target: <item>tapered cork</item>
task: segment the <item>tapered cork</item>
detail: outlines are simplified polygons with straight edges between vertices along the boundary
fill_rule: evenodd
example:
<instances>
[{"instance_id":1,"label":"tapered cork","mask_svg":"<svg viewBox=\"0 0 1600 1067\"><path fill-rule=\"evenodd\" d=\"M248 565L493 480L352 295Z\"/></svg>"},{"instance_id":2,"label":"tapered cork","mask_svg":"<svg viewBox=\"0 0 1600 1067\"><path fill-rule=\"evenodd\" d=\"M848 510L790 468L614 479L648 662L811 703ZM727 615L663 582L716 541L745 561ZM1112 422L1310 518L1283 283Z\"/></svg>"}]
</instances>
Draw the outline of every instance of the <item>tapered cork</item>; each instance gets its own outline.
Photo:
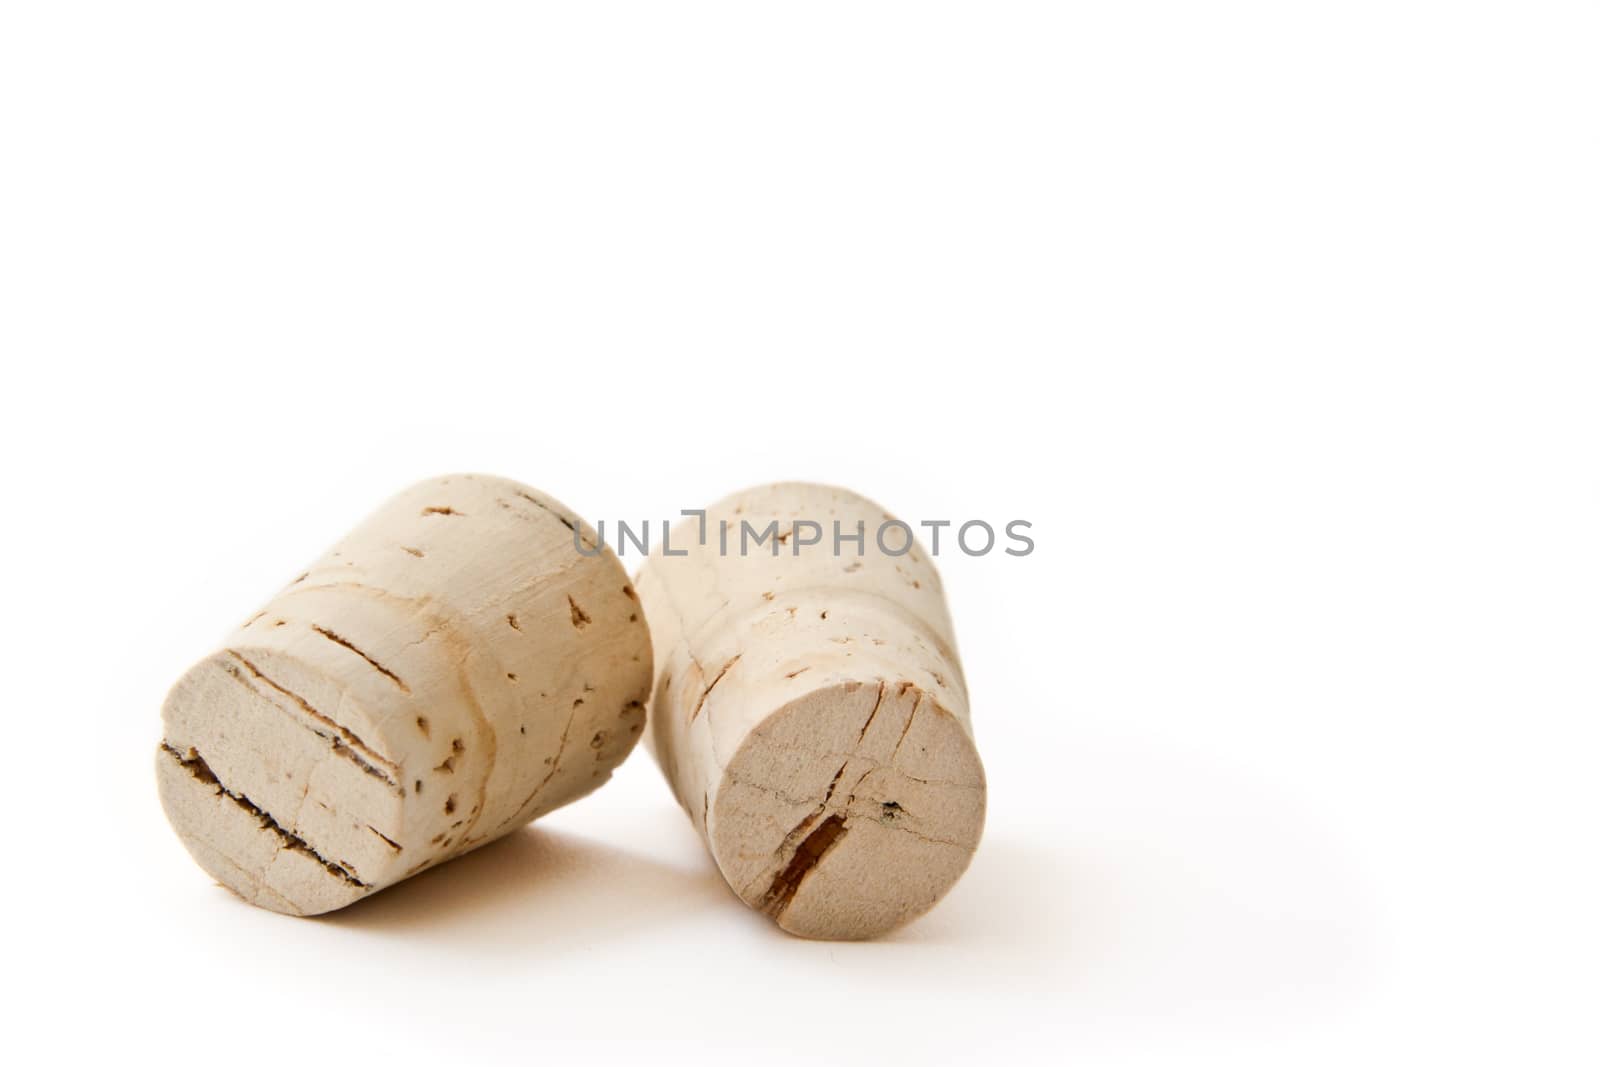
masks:
<instances>
[{"instance_id":1,"label":"tapered cork","mask_svg":"<svg viewBox=\"0 0 1600 1067\"><path fill-rule=\"evenodd\" d=\"M395 497L267 603L173 686L163 709L164 736L156 760L161 800L170 822L195 859L212 876L250 902L280 912L308 916L332 910L475 848L599 787L641 735L651 672L651 644L640 606L620 562L575 515L549 497L507 479L460 474L423 482Z\"/></svg>"},{"instance_id":2,"label":"tapered cork","mask_svg":"<svg viewBox=\"0 0 1600 1067\"><path fill-rule=\"evenodd\" d=\"M784 930L815 938L867 938L889 931L931 908L965 871L982 833L987 786L970 727L967 691L937 571L907 527L893 528L882 542L876 532L893 517L864 497L826 486L792 483L746 490L707 509L704 525L694 517L673 527L666 549L658 545L637 578L657 654L648 744L731 888L746 904L772 917ZM759 533L776 523L774 537L751 550L742 523Z\"/></svg>"}]
</instances>

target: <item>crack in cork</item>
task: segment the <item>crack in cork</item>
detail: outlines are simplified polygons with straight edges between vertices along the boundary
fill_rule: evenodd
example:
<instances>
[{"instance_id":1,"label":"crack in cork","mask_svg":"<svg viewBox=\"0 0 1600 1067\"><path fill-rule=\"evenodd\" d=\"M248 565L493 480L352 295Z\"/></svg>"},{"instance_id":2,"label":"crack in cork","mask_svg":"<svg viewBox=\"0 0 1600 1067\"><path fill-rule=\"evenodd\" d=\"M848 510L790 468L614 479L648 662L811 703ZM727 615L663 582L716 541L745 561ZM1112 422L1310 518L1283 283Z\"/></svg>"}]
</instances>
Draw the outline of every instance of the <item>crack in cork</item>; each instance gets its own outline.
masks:
<instances>
[{"instance_id":1,"label":"crack in cork","mask_svg":"<svg viewBox=\"0 0 1600 1067\"><path fill-rule=\"evenodd\" d=\"M365 826L372 833L378 837L397 853L403 852L403 847L387 836L370 825Z\"/></svg>"},{"instance_id":2,"label":"crack in cork","mask_svg":"<svg viewBox=\"0 0 1600 1067\"><path fill-rule=\"evenodd\" d=\"M908 716L904 727L890 756L889 761L892 765L914 722L921 703L923 694L919 690L911 711ZM905 692L910 683L902 683L901 694Z\"/></svg>"},{"instance_id":3,"label":"crack in cork","mask_svg":"<svg viewBox=\"0 0 1600 1067\"><path fill-rule=\"evenodd\" d=\"M552 515L572 532L578 532L578 528L573 520L553 507L524 491L520 490L515 494L519 497Z\"/></svg>"},{"instance_id":4,"label":"crack in cork","mask_svg":"<svg viewBox=\"0 0 1600 1067\"><path fill-rule=\"evenodd\" d=\"M575 543L581 544L587 549L598 549L599 545L596 540L586 535L577 521L549 504L520 489L514 494L519 498L531 504L555 518L573 534ZM522 514L510 508L514 514ZM503 507L507 506L501 501Z\"/></svg>"},{"instance_id":5,"label":"crack in cork","mask_svg":"<svg viewBox=\"0 0 1600 1067\"><path fill-rule=\"evenodd\" d=\"M283 827L271 815L244 796L229 789L221 781L195 749L191 747L186 755L164 740L160 747L196 780L215 789L216 795L225 796L237 806L256 819L260 828L275 835L280 841L280 848L304 853L319 864L330 874L359 889L370 889L370 885L362 881L341 863L332 861L320 854L303 839ZM398 850L399 846L389 841Z\"/></svg>"},{"instance_id":6,"label":"crack in cork","mask_svg":"<svg viewBox=\"0 0 1600 1067\"><path fill-rule=\"evenodd\" d=\"M514 820L543 790L558 772L578 710L585 703L580 697L574 703L560 737L556 753L547 772L506 821L507 824Z\"/></svg>"},{"instance_id":7,"label":"crack in cork","mask_svg":"<svg viewBox=\"0 0 1600 1067\"><path fill-rule=\"evenodd\" d=\"M775 876L762 901L760 910L777 920L786 911L806 878L847 833L846 818L842 813L835 813L826 819L803 840L786 866ZM816 816L810 815L802 826Z\"/></svg>"},{"instance_id":8,"label":"crack in cork","mask_svg":"<svg viewBox=\"0 0 1600 1067\"><path fill-rule=\"evenodd\" d=\"M398 765L380 755L346 727L317 710L303 697L265 675L255 664L233 649L225 649L226 654L235 660L260 681L297 704L304 713L335 732L331 734L308 725L312 732L330 742L335 753L352 762L366 773L381 780L403 793L403 789L396 779L368 759L398 774ZM230 664L222 664L225 672L252 692L263 695L238 672L238 668Z\"/></svg>"},{"instance_id":9,"label":"crack in cork","mask_svg":"<svg viewBox=\"0 0 1600 1067\"><path fill-rule=\"evenodd\" d=\"M485 712L471 677L468 662L473 654L473 647L462 637L452 620L436 618L438 628L455 657L456 679L463 702L472 720L481 750L482 771L478 781L475 801L461 833L463 842L475 827L488 806L488 784L497 764L499 745L497 733ZM465 751L459 738L452 741L452 759Z\"/></svg>"},{"instance_id":10,"label":"crack in cork","mask_svg":"<svg viewBox=\"0 0 1600 1067\"><path fill-rule=\"evenodd\" d=\"M742 653L735 655L724 664L717 674L704 689L689 717L691 723L698 716L711 692L726 675L731 668L741 659Z\"/></svg>"},{"instance_id":11,"label":"crack in cork","mask_svg":"<svg viewBox=\"0 0 1600 1067\"><path fill-rule=\"evenodd\" d=\"M877 697L873 706L858 735L857 743L858 747L864 739L884 699L886 687L886 683L880 679Z\"/></svg>"},{"instance_id":12,"label":"crack in cork","mask_svg":"<svg viewBox=\"0 0 1600 1067\"><path fill-rule=\"evenodd\" d=\"M310 628L326 639L354 653L364 660L376 671L390 680L404 693L409 694L411 691L407 684L396 674L377 661L370 655L342 636L319 625L313 624Z\"/></svg>"}]
</instances>

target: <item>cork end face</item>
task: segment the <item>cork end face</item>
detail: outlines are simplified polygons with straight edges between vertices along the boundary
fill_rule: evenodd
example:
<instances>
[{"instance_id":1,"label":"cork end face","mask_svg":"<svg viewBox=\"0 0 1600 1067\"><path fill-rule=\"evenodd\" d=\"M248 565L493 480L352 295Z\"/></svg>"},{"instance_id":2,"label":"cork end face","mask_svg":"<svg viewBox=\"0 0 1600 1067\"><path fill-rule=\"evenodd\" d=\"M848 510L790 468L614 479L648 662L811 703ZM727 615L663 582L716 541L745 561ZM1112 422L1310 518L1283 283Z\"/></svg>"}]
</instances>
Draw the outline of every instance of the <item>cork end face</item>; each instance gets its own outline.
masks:
<instances>
[{"instance_id":1,"label":"cork end face","mask_svg":"<svg viewBox=\"0 0 1600 1067\"><path fill-rule=\"evenodd\" d=\"M194 749L182 752L162 744L156 752L156 771L161 804L171 825L196 863L217 881L249 903L278 913L295 916L312 916L341 908L363 897L372 890L344 869L331 866L299 839L291 838L271 817L240 796L226 790Z\"/></svg>"},{"instance_id":2,"label":"cork end face","mask_svg":"<svg viewBox=\"0 0 1600 1067\"><path fill-rule=\"evenodd\" d=\"M789 933L818 939L864 939L882 935L925 913L947 893L966 869L981 837L986 799L984 772L970 734L957 718L911 682L884 679L871 682L847 681L816 689L784 705L752 731L728 763L708 819L708 841L725 878L746 904L767 914Z\"/></svg>"},{"instance_id":3,"label":"cork end face","mask_svg":"<svg viewBox=\"0 0 1600 1067\"><path fill-rule=\"evenodd\" d=\"M286 657L261 651L217 653L192 668L170 692L163 710L163 740L155 753L158 790L167 819L194 859L208 874L252 904L289 915L317 915L348 905L393 880L401 839L402 789L372 740L358 737L348 725L315 719L326 682ZM346 723L353 719L347 704L341 712Z\"/></svg>"}]
</instances>

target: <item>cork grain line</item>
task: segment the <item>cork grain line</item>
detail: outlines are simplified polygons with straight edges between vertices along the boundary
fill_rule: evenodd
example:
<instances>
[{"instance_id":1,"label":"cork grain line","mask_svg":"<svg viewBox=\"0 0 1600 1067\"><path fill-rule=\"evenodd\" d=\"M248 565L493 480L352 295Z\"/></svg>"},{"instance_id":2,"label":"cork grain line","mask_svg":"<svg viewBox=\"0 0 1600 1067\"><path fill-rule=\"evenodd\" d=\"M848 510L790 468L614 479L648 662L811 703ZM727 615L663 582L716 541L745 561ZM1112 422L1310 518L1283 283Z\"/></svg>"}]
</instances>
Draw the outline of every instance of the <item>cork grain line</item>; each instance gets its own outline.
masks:
<instances>
[{"instance_id":1,"label":"cork grain line","mask_svg":"<svg viewBox=\"0 0 1600 1067\"><path fill-rule=\"evenodd\" d=\"M361 658L380 674L387 678L404 693L409 695L411 691L408 685L394 672L383 665L348 639L322 626L313 624L310 629L331 642L348 650Z\"/></svg>"},{"instance_id":2,"label":"cork grain line","mask_svg":"<svg viewBox=\"0 0 1600 1067\"><path fill-rule=\"evenodd\" d=\"M281 849L301 852L317 862L329 874L357 888L367 889L372 887L359 879L348 865L328 859L311 847L307 841L283 827L271 815L244 796L229 789L216 775L195 749L190 748L186 755L169 743L163 742L160 748L197 781L212 788L217 795L226 797L242 810L256 819L261 829L275 836Z\"/></svg>"},{"instance_id":3,"label":"cork grain line","mask_svg":"<svg viewBox=\"0 0 1600 1067\"><path fill-rule=\"evenodd\" d=\"M320 729L310 723L304 724L315 733L331 743L335 753L351 761L367 773L384 781L393 788L401 790L395 775L400 771L398 765L380 754L346 727L319 711L302 696L272 679L251 661L233 649L226 649L226 653L253 678L294 703L309 719L327 729ZM231 664L225 664L224 668L230 677L275 706L281 706L260 690Z\"/></svg>"},{"instance_id":4,"label":"cork grain line","mask_svg":"<svg viewBox=\"0 0 1600 1067\"><path fill-rule=\"evenodd\" d=\"M693 722L699 715L713 689L720 683L730 670L741 659L742 653L735 655L724 664L717 674L703 690L689 717L689 721Z\"/></svg>"},{"instance_id":5,"label":"cork grain line","mask_svg":"<svg viewBox=\"0 0 1600 1067\"><path fill-rule=\"evenodd\" d=\"M790 905L807 877L844 838L848 832L845 816L841 813L835 813L824 820L803 840L786 866L778 872L762 900L761 910L775 919L781 917Z\"/></svg>"}]
</instances>

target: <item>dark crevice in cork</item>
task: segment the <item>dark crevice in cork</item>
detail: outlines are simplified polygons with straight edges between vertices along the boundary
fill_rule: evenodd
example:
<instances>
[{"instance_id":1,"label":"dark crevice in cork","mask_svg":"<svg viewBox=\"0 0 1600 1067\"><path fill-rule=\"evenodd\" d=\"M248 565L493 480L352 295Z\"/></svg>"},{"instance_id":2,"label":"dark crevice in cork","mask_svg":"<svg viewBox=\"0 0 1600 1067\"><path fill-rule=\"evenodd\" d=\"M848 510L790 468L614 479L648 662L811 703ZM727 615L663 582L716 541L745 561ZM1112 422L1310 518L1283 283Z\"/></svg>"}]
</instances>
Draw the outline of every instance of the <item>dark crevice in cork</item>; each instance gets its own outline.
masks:
<instances>
[{"instance_id":1,"label":"dark crevice in cork","mask_svg":"<svg viewBox=\"0 0 1600 1067\"><path fill-rule=\"evenodd\" d=\"M762 901L761 910L774 918L780 917L790 904L804 880L821 861L846 835L845 815L836 813L824 820L803 840L786 866L777 874Z\"/></svg>"},{"instance_id":2,"label":"dark crevice in cork","mask_svg":"<svg viewBox=\"0 0 1600 1067\"><path fill-rule=\"evenodd\" d=\"M310 724L306 724L314 733L330 742L335 754L350 761L366 773L383 781L396 790L402 789L397 780L368 759L398 772L396 764L380 755L352 732L334 720L318 711L303 697L278 683L266 675L250 661L232 649L227 649L227 654L245 668L256 679L292 701L315 722L327 727L326 731ZM263 695L231 664L222 664L231 677L258 695Z\"/></svg>"},{"instance_id":3,"label":"dark crevice in cork","mask_svg":"<svg viewBox=\"0 0 1600 1067\"><path fill-rule=\"evenodd\" d=\"M386 843L392 849L397 853L403 852L403 847L383 833L368 825L367 829Z\"/></svg>"},{"instance_id":4,"label":"dark crevice in cork","mask_svg":"<svg viewBox=\"0 0 1600 1067\"><path fill-rule=\"evenodd\" d=\"M395 684L403 692L409 694L410 690L406 683L396 674L377 661L346 638L319 625L314 625L310 628L326 639L349 650L367 662L372 668Z\"/></svg>"},{"instance_id":5,"label":"dark crevice in cork","mask_svg":"<svg viewBox=\"0 0 1600 1067\"><path fill-rule=\"evenodd\" d=\"M883 701L887 684L880 681L876 700L858 735L857 746L863 741Z\"/></svg>"},{"instance_id":6,"label":"dark crevice in cork","mask_svg":"<svg viewBox=\"0 0 1600 1067\"><path fill-rule=\"evenodd\" d=\"M515 495L520 499L551 515L572 533L575 546L582 546L580 550L590 550L583 554L595 555L600 546L599 542L585 534L577 520L545 502L523 491L518 491ZM496 500L500 505L518 515L524 515L502 500Z\"/></svg>"},{"instance_id":7,"label":"dark crevice in cork","mask_svg":"<svg viewBox=\"0 0 1600 1067\"><path fill-rule=\"evenodd\" d=\"M261 828L275 835L283 848L304 853L318 863L332 875L358 888L366 889L371 887L355 877L345 865L329 860L311 848L306 841L282 827L271 815L244 796L229 789L224 785L194 748L189 748L186 755L164 741L160 747L198 781L212 787L218 795L225 796L242 810L255 818Z\"/></svg>"},{"instance_id":8,"label":"dark crevice in cork","mask_svg":"<svg viewBox=\"0 0 1600 1067\"><path fill-rule=\"evenodd\" d=\"M913 725L920 706L922 694L919 692L893 751L890 757L890 762L893 762Z\"/></svg>"},{"instance_id":9,"label":"dark crevice in cork","mask_svg":"<svg viewBox=\"0 0 1600 1067\"><path fill-rule=\"evenodd\" d=\"M848 760L844 765L843 763L831 781L818 807L817 814L820 814L825 809L836 789L848 764Z\"/></svg>"},{"instance_id":10,"label":"dark crevice in cork","mask_svg":"<svg viewBox=\"0 0 1600 1067\"><path fill-rule=\"evenodd\" d=\"M576 533L578 528L572 519L535 497L525 492L518 491L516 495L526 501L547 512L556 518L571 531Z\"/></svg>"}]
</instances>

